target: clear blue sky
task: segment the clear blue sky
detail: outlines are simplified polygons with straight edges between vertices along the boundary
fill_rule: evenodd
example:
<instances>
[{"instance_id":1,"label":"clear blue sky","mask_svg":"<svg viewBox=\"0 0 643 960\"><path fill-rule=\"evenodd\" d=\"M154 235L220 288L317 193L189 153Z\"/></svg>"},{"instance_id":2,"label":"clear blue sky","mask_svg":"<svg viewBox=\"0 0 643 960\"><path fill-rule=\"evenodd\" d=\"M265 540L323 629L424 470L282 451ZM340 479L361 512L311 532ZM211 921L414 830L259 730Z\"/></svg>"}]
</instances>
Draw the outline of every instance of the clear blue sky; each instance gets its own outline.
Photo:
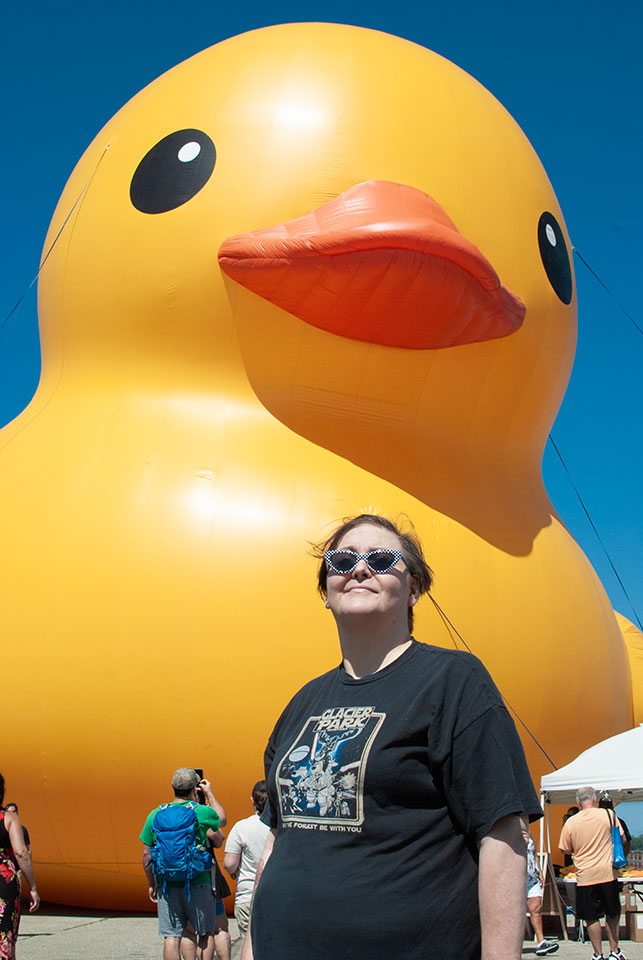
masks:
<instances>
[{"instance_id":1,"label":"clear blue sky","mask_svg":"<svg viewBox=\"0 0 643 960\"><path fill-rule=\"evenodd\" d=\"M66 0L56 5L37 0L27 5L11 4L4 17L4 48L1 60L5 146L0 156L3 190L3 253L0 263L0 325L36 273L47 227L59 195L75 163L98 130L123 103L162 72L201 49L234 34L268 24L300 20L331 20L386 30L434 49L471 73L497 96L519 122L541 157L560 200L573 244L642 328L638 297L643 209L641 182L642 131L640 122L642 6L630 0L612 6L596 0L569 0L520 6L508 0L398 3L335 2L222 4L197 0L191 4L115 0L103 5ZM640 385L643 339L579 260L575 262L579 299L579 344L572 379L552 435L638 613L643 620L643 506L641 494ZM13 418L29 401L39 378L39 355L34 288L13 317L0 330L0 425ZM570 481L550 447L544 461L545 482L554 505L595 566L616 608L631 620L635 617L577 500ZM643 812L638 822L628 815L633 832L643 832Z\"/></svg>"}]
</instances>

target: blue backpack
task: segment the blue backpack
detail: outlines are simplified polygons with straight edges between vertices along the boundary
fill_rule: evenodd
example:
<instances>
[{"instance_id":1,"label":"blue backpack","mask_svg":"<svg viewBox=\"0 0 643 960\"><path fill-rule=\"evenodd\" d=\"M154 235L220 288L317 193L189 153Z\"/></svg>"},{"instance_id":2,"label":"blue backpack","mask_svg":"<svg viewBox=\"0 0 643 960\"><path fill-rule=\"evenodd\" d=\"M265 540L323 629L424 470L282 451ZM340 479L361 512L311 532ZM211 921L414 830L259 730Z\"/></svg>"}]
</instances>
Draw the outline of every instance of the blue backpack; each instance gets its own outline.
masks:
<instances>
[{"instance_id":1,"label":"blue backpack","mask_svg":"<svg viewBox=\"0 0 643 960\"><path fill-rule=\"evenodd\" d=\"M156 843L151 847L150 854L153 873L157 879L163 881L162 893L167 895L167 882L184 881L188 899L190 899L190 881L195 876L212 868L212 856L197 842L197 819L194 802L188 803L172 806L166 803L161 806L154 817L152 828L156 836Z\"/></svg>"}]
</instances>

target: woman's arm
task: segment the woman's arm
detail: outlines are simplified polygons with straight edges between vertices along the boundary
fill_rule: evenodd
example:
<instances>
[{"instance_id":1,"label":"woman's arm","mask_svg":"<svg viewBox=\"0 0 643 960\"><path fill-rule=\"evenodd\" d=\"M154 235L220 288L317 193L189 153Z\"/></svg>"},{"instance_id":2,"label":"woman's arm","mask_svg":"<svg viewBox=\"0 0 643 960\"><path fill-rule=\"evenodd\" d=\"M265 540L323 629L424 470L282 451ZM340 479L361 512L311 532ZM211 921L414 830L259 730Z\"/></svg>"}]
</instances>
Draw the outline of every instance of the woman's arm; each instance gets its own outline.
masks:
<instances>
[{"instance_id":1,"label":"woman's arm","mask_svg":"<svg viewBox=\"0 0 643 960\"><path fill-rule=\"evenodd\" d=\"M617 818L617 822L619 826L624 853L626 857L629 855L631 848L631 839L628 828L624 828L624 822Z\"/></svg>"},{"instance_id":2,"label":"woman's arm","mask_svg":"<svg viewBox=\"0 0 643 960\"><path fill-rule=\"evenodd\" d=\"M479 844L479 870L478 887L482 940L481 960L517 960L521 957L525 923L526 897L526 848L523 832L526 827L524 818L513 813L497 821Z\"/></svg>"},{"instance_id":3,"label":"woman's arm","mask_svg":"<svg viewBox=\"0 0 643 960\"><path fill-rule=\"evenodd\" d=\"M30 912L34 912L39 908L40 900L34 876L31 854L24 841L23 829L17 813L5 812L5 825L7 829L15 857L22 872L30 888Z\"/></svg>"},{"instance_id":4,"label":"woman's arm","mask_svg":"<svg viewBox=\"0 0 643 960\"><path fill-rule=\"evenodd\" d=\"M264 868L272 852L276 833L276 829L271 828L270 832L267 837L257 869L255 880L255 891L260 879ZM253 953L251 935L252 916L250 916L247 933L245 939L240 957L240 960L253 960Z\"/></svg>"}]
</instances>

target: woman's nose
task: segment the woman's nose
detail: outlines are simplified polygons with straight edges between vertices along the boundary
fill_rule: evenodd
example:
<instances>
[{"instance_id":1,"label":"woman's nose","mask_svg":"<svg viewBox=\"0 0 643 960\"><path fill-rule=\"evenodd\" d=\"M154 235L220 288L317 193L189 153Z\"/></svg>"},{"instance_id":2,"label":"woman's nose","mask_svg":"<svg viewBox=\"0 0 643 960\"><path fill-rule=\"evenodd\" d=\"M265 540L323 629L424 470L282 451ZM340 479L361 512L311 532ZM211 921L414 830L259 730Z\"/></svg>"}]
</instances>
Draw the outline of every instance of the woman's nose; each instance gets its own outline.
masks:
<instances>
[{"instance_id":1,"label":"woman's nose","mask_svg":"<svg viewBox=\"0 0 643 960\"><path fill-rule=\"evenodd\" d=\"M370 577L371 573L364 559L360 559L357 564L353 571L353 577L359 580L363 580Z\"/></svg>"}]
</instances>

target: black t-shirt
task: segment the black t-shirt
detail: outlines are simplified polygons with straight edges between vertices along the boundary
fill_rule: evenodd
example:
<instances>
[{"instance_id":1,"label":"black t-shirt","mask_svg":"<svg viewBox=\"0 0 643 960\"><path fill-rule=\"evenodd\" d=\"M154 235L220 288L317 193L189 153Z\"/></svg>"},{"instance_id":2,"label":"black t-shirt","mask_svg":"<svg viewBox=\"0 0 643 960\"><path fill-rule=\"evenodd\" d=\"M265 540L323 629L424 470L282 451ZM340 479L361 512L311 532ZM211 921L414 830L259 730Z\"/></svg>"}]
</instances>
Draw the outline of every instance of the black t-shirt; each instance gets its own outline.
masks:
<instances>
[{"instance_id":1,"label":"black t-shirt","mask_svg":"<svg viewBox=\"0 0 643 960\"><path fill-rule=\"evenodd\" d=\"M291 701L273 729L265 754L269 802L262 819L277 830L274 848L258 887L253 908L252 929L255 960L327 960L338 955L344 960L388 960L392 952L405 960L463 960L481 955L477 892L477 845L499 818L523 811L535 820L542 814L516 730L488 673L475 656L413 642L401 657L374 675L353 680L341 666L307 684Z\"/></svg>"},{"instance_id":2,"label":"black t-shirt","mask_svg":"<svg viewBox=\"0 0 643 960\"><path fill-rule=\"evenodd\" d=\"M622 818L618 817L617 819L620 824L624 834L626 842L631 842L631 834L627 825Z\"/></svg>"}]
</instances>

